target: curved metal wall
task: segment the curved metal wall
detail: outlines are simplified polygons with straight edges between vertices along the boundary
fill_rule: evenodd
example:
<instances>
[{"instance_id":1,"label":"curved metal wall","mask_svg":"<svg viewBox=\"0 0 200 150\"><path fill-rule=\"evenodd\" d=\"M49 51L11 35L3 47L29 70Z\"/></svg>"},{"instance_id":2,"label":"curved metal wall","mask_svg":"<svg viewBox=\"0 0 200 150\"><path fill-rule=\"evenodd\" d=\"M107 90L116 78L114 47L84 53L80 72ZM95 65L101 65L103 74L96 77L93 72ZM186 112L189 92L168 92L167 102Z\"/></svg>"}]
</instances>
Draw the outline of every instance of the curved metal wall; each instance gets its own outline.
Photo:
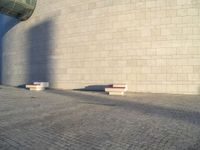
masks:
<instances>
[{"instance_id":1,"label":"curved metal wall","mask_svg":"<svg viewBox=\"0 0 200 150\"><path fill-rule=\"evenodd\" d=\"M35 8L36 4L36 1L38 0L0 0L0 13L8 15L16 18L22 21L24 21L28 19L32 14Z\"/></svg>"}]
</instances>

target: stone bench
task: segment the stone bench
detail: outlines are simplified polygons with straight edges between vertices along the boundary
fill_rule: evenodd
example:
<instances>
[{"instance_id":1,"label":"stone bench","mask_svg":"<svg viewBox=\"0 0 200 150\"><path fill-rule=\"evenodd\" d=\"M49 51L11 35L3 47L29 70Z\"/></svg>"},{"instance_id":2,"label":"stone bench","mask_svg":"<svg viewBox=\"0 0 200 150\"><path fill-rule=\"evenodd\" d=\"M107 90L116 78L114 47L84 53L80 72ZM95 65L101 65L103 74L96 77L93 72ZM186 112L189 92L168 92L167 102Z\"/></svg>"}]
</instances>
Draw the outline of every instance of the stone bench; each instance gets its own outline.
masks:
<instances>
[{"instance_id":1,"label":"stone bench","mask_svg":"<svg viewBox=\"0 0 200 150\"><path fill-rule=\"evenodd\" d=\"M49 87L49 82L33 82L33 84L27 84L26 87L28 89L31 91L42 91Z\"/></svg>"},{"instance_id":2,"label":"stone bench","mask_svg":"<svg viewBox=\"0 0 200 150\"><path fill-rule=\"evenodd\" d=\"M109 94L110 95L124 95L124 93L128 90L128 86L125 84L114 84L109 87L105 88L105 92Z\"/></svg>"}]
</instances>

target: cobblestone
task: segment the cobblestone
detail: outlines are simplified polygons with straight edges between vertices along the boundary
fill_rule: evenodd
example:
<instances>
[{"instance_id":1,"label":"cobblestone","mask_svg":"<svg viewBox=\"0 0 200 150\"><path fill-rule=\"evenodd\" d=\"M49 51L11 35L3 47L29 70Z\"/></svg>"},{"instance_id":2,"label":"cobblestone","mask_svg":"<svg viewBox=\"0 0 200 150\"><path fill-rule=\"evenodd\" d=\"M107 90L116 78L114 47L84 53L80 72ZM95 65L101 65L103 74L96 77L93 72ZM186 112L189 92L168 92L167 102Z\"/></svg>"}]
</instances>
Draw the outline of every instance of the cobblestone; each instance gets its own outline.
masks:
<instances>
[{"instance_id":1,"label":"cobblestone","mask_svg":"<svg viewBox=\"0 0 200 150\"><path fill-rule=\"evenodd\" d=\"M200 96L182 95L152 94L141 94L131 93L126 96L122 97L109 96L102 93L75 91L69 91L49 90L42 92L33 92L22 89L0 86L0 149L3 150L88 150L200 150Z\"/></svg>"}]
</instances>

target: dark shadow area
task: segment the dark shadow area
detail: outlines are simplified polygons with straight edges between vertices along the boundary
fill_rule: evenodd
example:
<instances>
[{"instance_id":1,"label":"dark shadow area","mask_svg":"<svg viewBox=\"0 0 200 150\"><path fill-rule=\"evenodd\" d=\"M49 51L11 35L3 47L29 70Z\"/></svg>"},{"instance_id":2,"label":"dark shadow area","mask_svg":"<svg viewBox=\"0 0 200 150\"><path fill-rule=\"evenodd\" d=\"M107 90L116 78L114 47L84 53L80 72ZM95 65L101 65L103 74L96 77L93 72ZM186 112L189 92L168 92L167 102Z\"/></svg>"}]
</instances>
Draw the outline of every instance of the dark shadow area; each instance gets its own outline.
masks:
<instances>
[{"instance_id":1,"label":"dark shadow area","mask_svg":"<svg viewBox=\"0 0 200 150\"><path fill-rule=\"evenodd\" d=\"M104 97L92 95L84 94L77 92L70 91L54 90L49 90L46 92L57 94L64 95L68 97L72 97L75 101L77 98L77 102L86 104L95 105L102 105L111 107L115 107L119 109L124 109L132 111L137 111L146 115L152 115L160 117L164 117L172 119L184 121L192 124L199 125L200 125L200 112L194 111L189 111L180 109L176 109L167 107L153 105L145 103L140 103L132 101L127 101L126 98L121 98L121 100L117 99L117 100L112 97L108 97L104 96ZM81 102L80 100L81 98Z\"/></svg>"},{"instance_id":2,"label":"dark shadow area","mask_svg":"<svg viewBox=\"0 0 200 150\"><path fill-rule=\"evenodd\" d=\"M0 13L0 85L2 82L2 78L3 62L3 39L4 35L16 25L20 22L16 19L8 16L2 15Z\"/></svg>"},{"instance_id":3,"label":"dark shadow area","mask_svg":"<svg viewBox=\"0 0 200 150\"><path fill-rule=\"evenodd\" d=\"M28 61L26 71L27 80L26 78L27 83L24 84L35 82L35 81L42 82L49 82L50 80L50 70L49 72L50 67L49 56L50 56L52 52L53 40L53 21L50 19L36 25L32 27L28 32L28 42L29 47L27 50L27 59ZM24 85L21 85L21 87L24 87Z\"/></svg>"},{"instance_id":4,"label":"dark shadow area","mask_svg":"<svg viewBox=\"0 0 200 150\"><path fill-rule=\"evenodd\" d=\"M26 88L26 84L20 84L22 85L18 85L17 88L22 88L22 89Z\"/></svg>"},{"instance_id":5,"label":"dark shadow area","mask_svg":"<svg viewBox=\"0 0 200 150\"><path fill-rule=\"evenodd\" d=\"M111 86L111 84L109 85L93 85L87 86L81 89L73 89L76 91L88 91L95 92L104 91L105 88Z\"/></svg>"}]
</instances>

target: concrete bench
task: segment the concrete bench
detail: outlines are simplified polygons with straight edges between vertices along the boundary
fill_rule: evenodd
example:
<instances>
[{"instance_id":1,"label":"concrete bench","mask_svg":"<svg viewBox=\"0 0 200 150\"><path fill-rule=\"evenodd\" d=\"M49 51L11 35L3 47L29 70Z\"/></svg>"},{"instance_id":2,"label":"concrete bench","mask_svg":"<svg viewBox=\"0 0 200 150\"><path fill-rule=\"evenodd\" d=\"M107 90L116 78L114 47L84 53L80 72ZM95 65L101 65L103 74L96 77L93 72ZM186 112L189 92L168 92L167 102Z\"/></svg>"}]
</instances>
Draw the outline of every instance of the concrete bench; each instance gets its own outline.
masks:
<instances>
[{"instance_id":1,"label":"concrete bench","mask_svg":"<svg viewBox=\"0 0 200 150\"><path fill-rule=\"evenodd\" d=\"M105 88L105 92L109 94L110 95L124 95L124 93L128 90L128 86L125 84L114 84L109 87Z\"/></svg>"},{"instance_id":2,"label":"concrete bench","mask_svg":"<svg viewBox=\"0 0 200 150\"><path fill-rule=\"evenodd\" d=\"M49 86L49 82L35 82L32 84L37 85L39 85L43 87L48 88Z\"/></svg>"},{"instance_id":3,"label":"concrete bench","mask_svg":"<svg viewBox=\"0 0 200 150\"><path fill-rule=\"evenodd\" d=\"M30 84L26 85L26 88L30 90L31 91L42 91L49 87L49 82L33 82L33 84Z\"/></svg>"}]
</instances>

